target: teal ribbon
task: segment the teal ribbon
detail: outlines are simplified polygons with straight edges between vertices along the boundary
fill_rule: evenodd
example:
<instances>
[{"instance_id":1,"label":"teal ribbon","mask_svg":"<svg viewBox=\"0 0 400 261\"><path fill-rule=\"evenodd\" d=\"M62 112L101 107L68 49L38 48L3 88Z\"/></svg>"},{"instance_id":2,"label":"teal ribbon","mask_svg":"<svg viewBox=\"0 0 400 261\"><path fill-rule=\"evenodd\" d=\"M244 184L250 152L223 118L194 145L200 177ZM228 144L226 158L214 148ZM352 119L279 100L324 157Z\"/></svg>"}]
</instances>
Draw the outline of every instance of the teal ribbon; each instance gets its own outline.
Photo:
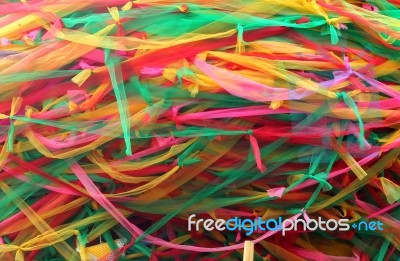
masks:
<instances>
[{"instance_id":1,"label":"teal ribbon","mask_svg":"<svg viewBox=\"0 0 400 261\"><path fill-rule=\"evenodd\" d=\"M329 29L330 33L331 41L332 44L336 45L339 41L338 35L336 29L333 25L329 25Z\"/></svg>"},{"instance_id":2,"label":"teal ribbon","mask_svg":"<svg viewBox=\"0 0 400 261\"><path fill-rule=\"evenodd\" d=\"M309 174L306 175L306 178L311 179L313 179L317 181L322 187L324 191L328 191L332 189L333 188L331 184L323 178L321 177L323 176L327 177L327 174L323 172L322 172L315 175Z\"/></svg>"},{"instance_id":3,"label":"teal ribbon","mask_svg":"<svg viewBox=\"0 0 400 261\"><path fill-rule=\"evenodd\" d=\"M243 37L244 29L242 25L238 24L236 28L237 30L237 37L238 41L241 41L239 42L243 41L244 43Z\"/></svg>"}]
</instances>

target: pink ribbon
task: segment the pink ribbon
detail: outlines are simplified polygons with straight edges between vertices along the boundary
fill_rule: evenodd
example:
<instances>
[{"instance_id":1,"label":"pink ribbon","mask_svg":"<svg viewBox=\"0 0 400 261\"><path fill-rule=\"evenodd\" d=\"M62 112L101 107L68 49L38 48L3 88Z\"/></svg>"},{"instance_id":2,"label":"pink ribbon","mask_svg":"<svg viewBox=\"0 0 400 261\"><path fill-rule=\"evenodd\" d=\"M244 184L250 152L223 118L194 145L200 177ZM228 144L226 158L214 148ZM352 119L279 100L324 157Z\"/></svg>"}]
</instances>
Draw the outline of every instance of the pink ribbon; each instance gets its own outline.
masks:
<instances>
[{"instance_id":1,"label":"pink ribbon","mask_svg":"<svg viewBox=\"0 0 400 261\"><path fill-rule=\"evenodd\" d=\"M126 217L122 215L116 207L101 193L97 187L80 166L74 161L71 165L71 169L75 174L86 189L93 199L97 202L105 209L123 226L131 233L134 238L136 238L144 233L141 229L136 226L128 221ZM229 246L220 247L212 248L192 246L182 245L177 244L166 241L150 235L146 235L144 240L150 243L175 249L179 249L197 252L217 252L241 249L244 247L244 243L237 244ZM260 237L252 241L255 243L257 243L279 232L279 230L275 230L273 231L269 231ZM294 220L298 218L303 213L298 214L293 216L289 220ZM290 222L285 222L285 228L287 224Z\"/></svg>"}]
</instances>

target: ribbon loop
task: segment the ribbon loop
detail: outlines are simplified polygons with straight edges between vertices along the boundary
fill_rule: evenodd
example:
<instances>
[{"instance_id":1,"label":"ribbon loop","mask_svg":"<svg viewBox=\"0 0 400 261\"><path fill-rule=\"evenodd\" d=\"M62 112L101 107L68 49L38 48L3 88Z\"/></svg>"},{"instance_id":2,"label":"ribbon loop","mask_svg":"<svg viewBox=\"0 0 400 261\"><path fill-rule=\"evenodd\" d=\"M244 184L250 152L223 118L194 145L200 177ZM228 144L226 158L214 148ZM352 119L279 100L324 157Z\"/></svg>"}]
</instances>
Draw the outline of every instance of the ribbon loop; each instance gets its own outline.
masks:
<instances>
[{"instance_id":1,"label":"ribbon loop","mask_svg":"<svg viewBox=\"0 0 400 261\"><path fill-rule=\"evenodd\" d=\"M316 175L309 174L305 175L307 176L307 178L316 180L316 181L322 185L324 191L328 191L332 189L333 188L331 184L327 181L325 181L327 180L321 177L323 176L327 177L326 173L320 172L322 173L314 174Z\"/></svg>"}]
</instances>

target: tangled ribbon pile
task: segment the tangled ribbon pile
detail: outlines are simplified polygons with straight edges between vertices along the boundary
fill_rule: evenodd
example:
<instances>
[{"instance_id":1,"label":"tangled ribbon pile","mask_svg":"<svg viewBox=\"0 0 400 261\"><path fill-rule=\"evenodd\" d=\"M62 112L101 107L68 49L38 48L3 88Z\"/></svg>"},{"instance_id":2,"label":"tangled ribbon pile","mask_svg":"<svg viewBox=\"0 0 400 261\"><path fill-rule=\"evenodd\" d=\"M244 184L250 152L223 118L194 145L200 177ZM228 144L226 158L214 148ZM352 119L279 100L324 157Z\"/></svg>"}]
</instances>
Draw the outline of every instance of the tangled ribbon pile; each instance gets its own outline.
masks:
<instances>
[{"instance_id":1,"label":"tangled ribbon pile","mask_svg":"<svg viewBox=\"0 0 400 261\"><path fill-rule=\"evenodd\" d=\"M12 0L0 3L0 208L0 260L242 260L245 239L255 242L255 260L400 260L400 255L400 71L400 1L396 0L263 0L195 0L184 3L173 0L58 0ZM382 231L351 230L347 231L288 231L284 236L277 231L256 232L248 237L244 231L188 230L187 218L194 213L198 218L229 219L234 217L256 219L282 218L295 220L301 216L328 219L348 219L350 225L358 222L378 220L385 225Z\"/></svg>"}]
</instances>

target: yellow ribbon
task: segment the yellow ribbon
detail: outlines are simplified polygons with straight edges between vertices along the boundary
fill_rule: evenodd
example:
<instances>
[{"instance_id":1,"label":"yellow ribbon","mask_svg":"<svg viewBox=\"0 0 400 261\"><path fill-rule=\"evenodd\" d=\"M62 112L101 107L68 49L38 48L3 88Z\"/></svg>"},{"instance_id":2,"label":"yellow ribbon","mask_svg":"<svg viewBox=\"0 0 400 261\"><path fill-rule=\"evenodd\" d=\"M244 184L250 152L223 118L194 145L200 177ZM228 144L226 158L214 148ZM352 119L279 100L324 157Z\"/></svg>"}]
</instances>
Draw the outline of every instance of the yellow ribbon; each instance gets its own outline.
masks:
<instances>
[{"instance_id":1,"label":"yellow ribbon","mask_svg":"<svg viewBox=\"0 0 400 261\"><path fill-rule=\"evenodd\" d=\"M84 69L74 77L70 80L75 83L79 86L80 86L91 76L92 72L92 70L90 69Z\"/></svg>"}]
</instances>

